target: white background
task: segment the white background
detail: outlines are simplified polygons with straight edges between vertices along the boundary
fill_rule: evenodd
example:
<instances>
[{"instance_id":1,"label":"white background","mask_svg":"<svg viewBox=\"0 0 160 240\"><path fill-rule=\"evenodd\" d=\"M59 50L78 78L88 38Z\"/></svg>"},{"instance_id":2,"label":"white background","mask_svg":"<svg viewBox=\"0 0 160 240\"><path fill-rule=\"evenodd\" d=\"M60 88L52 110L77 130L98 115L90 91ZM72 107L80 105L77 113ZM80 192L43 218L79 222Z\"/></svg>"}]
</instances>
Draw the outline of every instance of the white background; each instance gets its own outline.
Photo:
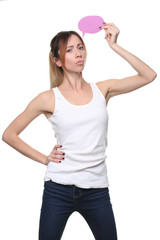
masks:
<instances>
[{"instance_id":1,"label":"white background","mask_svg":"<svg viewBox=\"0 0 160 240\"><path fill-rule=\"evenodd\" d=\"M160 218L160 199L159 188L160 178L159 174L160 170L159 164L160 158L159 142L160 138L160 122L159 105L160 99L159 68L159 44L160 40L159 31L159 12L158 1L154 0L148 2L136 0L132 1L123 0L119 1L77 1L73 0L61 1L46 0L42 1L13 1L0 1L0 101L1 119L0 130L1 136L7 127L26 107L31 100L41 92L49 89L49 69L48 56L50 48L50 42L54 35L63 30L74 30L81 34L78 28L78 22L83 16L94 15L101 16L106 22L113 23L121 30L116 43L135 55L155 70L158 76L153 82L133 92L113 97L108 103L109 121L107 156L106 164L107 164L110 187L110 195L116 221L119 240L160 240L159 228ZM47 167L24 156L1 140L0 184L1 194L0 214L1 226L0 238L4 240L12 239L21 240L33 240L38 239L38 231L43 185L43 180ZM122 57L112 51L104 38L105 34L103 30L95 34L87 34L83 37L87 47L88 57L83 76L88 82L96 82L112 78L121 78L138 74ZM53 130L44 115L40 115L20 134L21 138L34 148L47 155L50 153L56 142ZM61 240L76 239L94 240L93 235L87 223L79 213L75 212L69 218Z\"/></svg>"}]
</instances>

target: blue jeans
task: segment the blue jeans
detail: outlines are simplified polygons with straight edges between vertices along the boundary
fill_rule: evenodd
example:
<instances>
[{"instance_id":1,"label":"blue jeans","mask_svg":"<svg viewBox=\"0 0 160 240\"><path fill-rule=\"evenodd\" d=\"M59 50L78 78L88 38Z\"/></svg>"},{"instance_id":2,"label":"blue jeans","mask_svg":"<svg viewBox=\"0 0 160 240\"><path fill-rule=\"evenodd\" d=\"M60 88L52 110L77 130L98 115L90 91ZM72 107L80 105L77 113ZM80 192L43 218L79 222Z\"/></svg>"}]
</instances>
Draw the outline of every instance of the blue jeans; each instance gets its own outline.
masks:
<instances>
[{"instance_id":1,"label":"blue jeans","mask_svg":"<svg viewBox=\"0 0 160 240\"><path fill-rule=\"evenodd\" d=\"M70 215L75 211L79 212L84 218L88 224L96 240L117 240L116 226L111 202L110 201L109 190L107 187L103 188L91 188L87 189L78 187L74 185L64 185L51 181L46 181L44 184L44 189L43 194L41 211L39 225L39 240L60 240L62 236L65 226Z\"/></svg>"}]
</instances>

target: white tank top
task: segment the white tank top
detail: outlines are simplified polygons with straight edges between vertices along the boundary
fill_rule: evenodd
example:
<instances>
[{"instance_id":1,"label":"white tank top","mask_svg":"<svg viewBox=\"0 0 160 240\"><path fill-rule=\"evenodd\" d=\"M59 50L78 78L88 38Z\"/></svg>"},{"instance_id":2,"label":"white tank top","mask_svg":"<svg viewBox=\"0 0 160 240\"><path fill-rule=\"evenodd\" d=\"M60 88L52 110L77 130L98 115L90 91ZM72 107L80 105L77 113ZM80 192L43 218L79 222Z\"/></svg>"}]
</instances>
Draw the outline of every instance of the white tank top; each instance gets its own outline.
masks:
<instances>
[{"instance_id":1,"label":"white tank top","mask_svg":"<svg viewBox=\"0 0 160 240\"><path fill-rule=\"evenodd\" d=\"M58 88L59 87L52 88L55 95L55 109L53 114L48 119L54 131L58 144L62 145L62 147L57 149L65 152L65 159L60 162L62 163L49 162L44 179L46 181L51 180L58 183L66 185L74 185L83 188L101 188L108 187L107 167L105 163L106 155L107 139L108 119L108 115L105 98L95 83L91 81L90 85L92 89L93 96L91 101L87 104L83 105L73 105L67 100L65 98Z\"/></svg>"}]
</instances>

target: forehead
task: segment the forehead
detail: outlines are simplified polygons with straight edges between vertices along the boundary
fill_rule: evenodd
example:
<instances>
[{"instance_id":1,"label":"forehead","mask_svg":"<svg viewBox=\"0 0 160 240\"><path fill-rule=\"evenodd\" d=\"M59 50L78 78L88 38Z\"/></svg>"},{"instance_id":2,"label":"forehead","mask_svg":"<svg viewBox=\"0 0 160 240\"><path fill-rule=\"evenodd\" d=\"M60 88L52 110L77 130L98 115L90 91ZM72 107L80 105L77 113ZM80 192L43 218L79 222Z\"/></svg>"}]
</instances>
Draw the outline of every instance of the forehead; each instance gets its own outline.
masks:
<instances>
[{"instance_id":1,"label":"forehead","mask_svg":"<svg viewBox=\"0 0 160 240\"><path fill-rule=\"evenodd\" d=\"M77 43L82 43L82 42L79 38L79 37L73 34L69 37L68 41L67 46L74 45L79 44Z\"/></svg>"}]
</instances>

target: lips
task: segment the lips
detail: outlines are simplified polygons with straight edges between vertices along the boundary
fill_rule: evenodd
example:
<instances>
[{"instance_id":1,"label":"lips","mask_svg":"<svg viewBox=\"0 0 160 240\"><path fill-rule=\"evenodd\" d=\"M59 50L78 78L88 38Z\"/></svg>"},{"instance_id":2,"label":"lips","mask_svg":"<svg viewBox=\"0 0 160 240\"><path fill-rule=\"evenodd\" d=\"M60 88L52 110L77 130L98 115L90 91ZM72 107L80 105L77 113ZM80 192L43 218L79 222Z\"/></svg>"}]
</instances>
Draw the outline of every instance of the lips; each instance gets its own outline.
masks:
<instances>
[{"instance_id":1,"label":"lips","mask_svg":"<svg viewBox=\"0 0 160 240\"><path fill-rule=\"evenodd\" d=\"M75 63L78 64L80 65L85 63L83 62L85 61L79 61Z\"/></svg>"}]
</instances>

